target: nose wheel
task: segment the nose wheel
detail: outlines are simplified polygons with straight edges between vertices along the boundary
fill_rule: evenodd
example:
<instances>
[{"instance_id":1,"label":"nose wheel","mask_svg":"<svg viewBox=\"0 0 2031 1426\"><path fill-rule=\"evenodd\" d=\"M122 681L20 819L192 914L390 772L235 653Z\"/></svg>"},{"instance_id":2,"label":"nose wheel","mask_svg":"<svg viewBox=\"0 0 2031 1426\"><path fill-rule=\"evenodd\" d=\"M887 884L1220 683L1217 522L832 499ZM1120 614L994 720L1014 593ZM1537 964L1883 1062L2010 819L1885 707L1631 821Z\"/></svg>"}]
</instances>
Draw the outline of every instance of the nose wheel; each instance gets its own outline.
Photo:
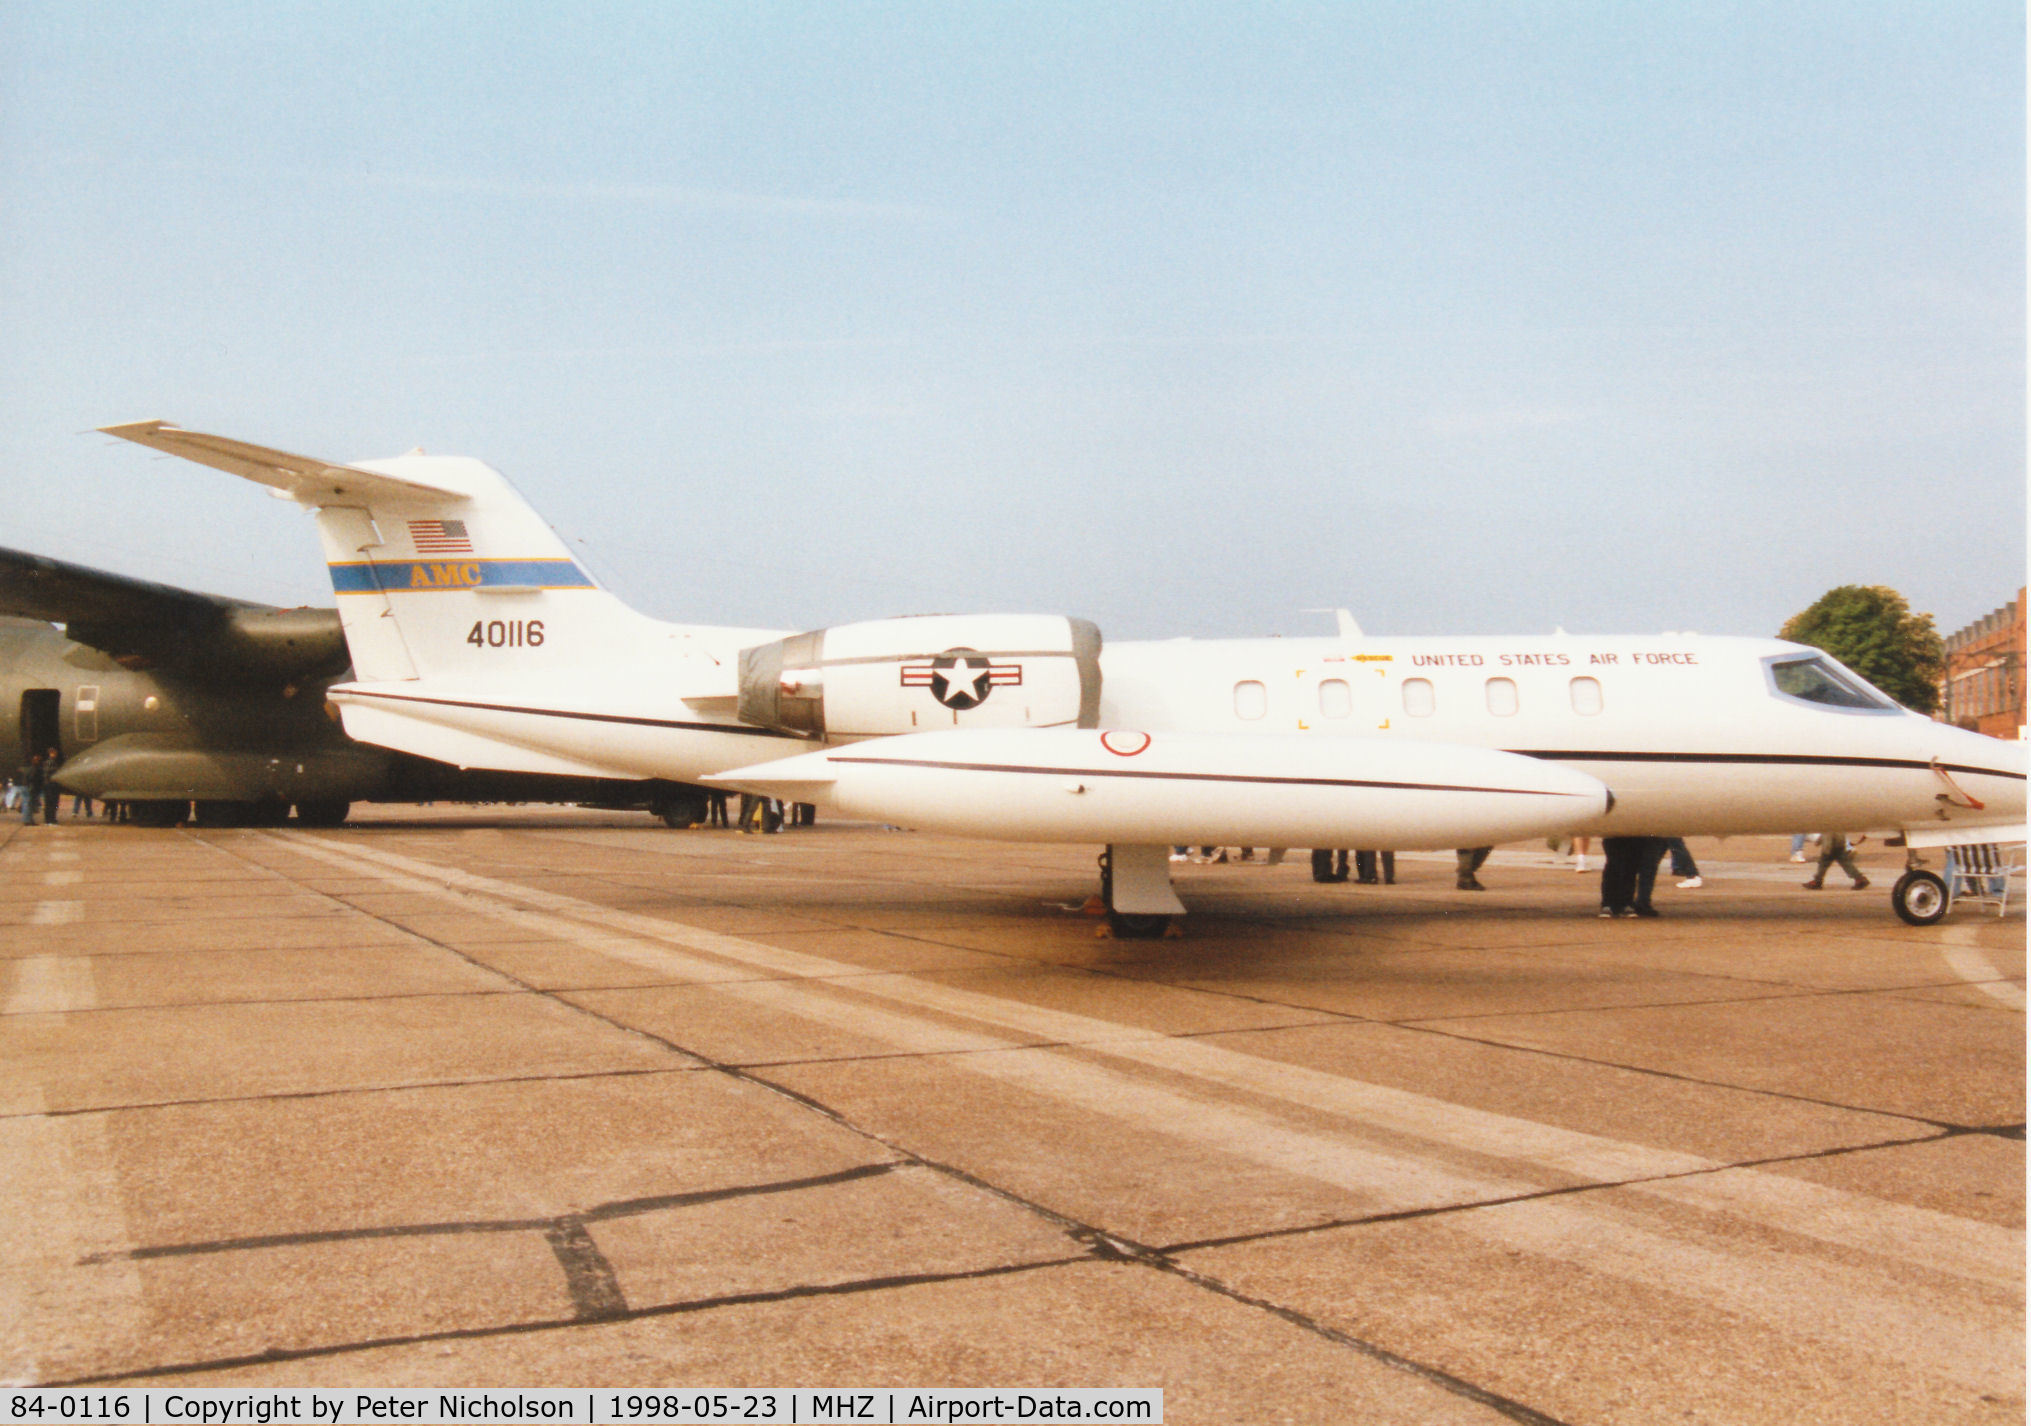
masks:
<instances>
[{"instance_id":1,"label":"nose wheel","mask_svg":"<svg viewBox=\"0 0 2031 1426\"><path fill-rule=\"evenodd\" d=\"M1915 868L1904 872L1891 891L1893 908L1900 919L1912 926L1930 926L1942 921L1950 905L1944 880L1933 872Z\"/></svg>"}]
</instances>

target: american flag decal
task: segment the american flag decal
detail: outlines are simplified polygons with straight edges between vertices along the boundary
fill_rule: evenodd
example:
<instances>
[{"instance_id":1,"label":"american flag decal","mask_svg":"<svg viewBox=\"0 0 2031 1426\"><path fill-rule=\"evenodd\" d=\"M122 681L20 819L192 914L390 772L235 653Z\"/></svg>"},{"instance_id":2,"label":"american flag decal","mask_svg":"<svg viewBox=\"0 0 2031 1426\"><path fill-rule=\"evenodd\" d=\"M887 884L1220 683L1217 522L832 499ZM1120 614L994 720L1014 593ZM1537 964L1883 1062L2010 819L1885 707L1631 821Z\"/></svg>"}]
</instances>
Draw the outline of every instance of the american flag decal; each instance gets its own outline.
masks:
<instances>
[{"instance_id":1,"label":"american flag decal","mask_svg":"<svg viewBox=\"0 0 2031 1426\"><path fill-rule=\"evenodd\" d=\"M417 554L428 555L472 554L473 550L464 522L455 520L412 520L407 523Z\"/></svg>"}]
</instances>

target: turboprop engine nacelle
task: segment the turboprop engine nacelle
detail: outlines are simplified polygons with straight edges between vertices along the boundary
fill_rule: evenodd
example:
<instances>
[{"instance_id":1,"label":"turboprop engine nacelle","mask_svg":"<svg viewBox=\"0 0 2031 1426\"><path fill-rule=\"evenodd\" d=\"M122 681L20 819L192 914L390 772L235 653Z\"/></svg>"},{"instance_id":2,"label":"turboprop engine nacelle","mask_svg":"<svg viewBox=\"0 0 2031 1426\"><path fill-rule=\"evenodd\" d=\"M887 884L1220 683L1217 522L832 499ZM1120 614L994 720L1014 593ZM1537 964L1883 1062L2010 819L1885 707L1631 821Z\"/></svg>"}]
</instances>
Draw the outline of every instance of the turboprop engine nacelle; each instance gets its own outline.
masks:
<instances>
[{"instance_id":1,"label":"turboprop engine nacelle","mask_svg":"<svg viewBox=\"0 0 2031 1426\"><path fill-rule=\"evenodd\" d=\"M1101 635L1096 626L1083 619L1032 615L939 615L898 618L832 627L744 650L740 654L738 716L741 722L841 741L953 728L1095 727L1099 717Z\"/></svg>"},{"instance_id":2,"label":"turboprop engine nacelle","mask_svg":"<svg viewBox=\"0 0 2031 1426\"><path fill-rule=\"evenodd\" d=\"M1596 820L1614 805L1608 789L1593 777L1554 763L1512 753L1452 744L1281 734L1187 734L1065 729L1001 729L929 733L807 753L706 778L707 783L828 807L836 813L951 834L995 839L1137 844L1188 843L1413 850L1457 848L1552 834Z\"/></svg>"}]
</instances>

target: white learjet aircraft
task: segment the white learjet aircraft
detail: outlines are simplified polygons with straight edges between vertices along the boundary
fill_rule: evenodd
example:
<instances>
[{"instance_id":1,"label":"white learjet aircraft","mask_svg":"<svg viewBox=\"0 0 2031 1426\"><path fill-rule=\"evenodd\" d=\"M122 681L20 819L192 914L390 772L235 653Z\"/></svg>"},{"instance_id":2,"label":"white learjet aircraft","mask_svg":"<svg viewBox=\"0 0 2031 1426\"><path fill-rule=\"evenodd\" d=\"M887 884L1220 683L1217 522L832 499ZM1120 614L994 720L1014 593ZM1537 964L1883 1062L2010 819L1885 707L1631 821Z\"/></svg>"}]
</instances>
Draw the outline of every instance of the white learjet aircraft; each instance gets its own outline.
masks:
<instances>
[{"instance_id":1,"label":"white learjet aircraft","mask_svg":"<svg viewBox=\"0 0 2031 1426\"><path fill-rule=\"evenodd\" d=\"M641 616L596 584L502 475L474 459L419 454L341 465L149 422L103 428L109 433L248 478L315 511L356 677L329 692L351 737L464 767L711 783L829 807L837 813L978 837L1108 844L1103 886L1118 921L1144 932L1184 909L1169 886L1170 844L1443 849L1547 835L1753 834L1831 828L1901 835L1912 848L2025 838L2025 749L1909 713L1821 651L1782 641L1688 635L1370 639L1344 613L1334 638L1148 642L1108 645L1084 619L1025 615L927 616L858 623L808 633L667 623ZM1914 855L1895 897L1906 920L1936 921L1945 903Z\"/></svg>"}]
</instances>

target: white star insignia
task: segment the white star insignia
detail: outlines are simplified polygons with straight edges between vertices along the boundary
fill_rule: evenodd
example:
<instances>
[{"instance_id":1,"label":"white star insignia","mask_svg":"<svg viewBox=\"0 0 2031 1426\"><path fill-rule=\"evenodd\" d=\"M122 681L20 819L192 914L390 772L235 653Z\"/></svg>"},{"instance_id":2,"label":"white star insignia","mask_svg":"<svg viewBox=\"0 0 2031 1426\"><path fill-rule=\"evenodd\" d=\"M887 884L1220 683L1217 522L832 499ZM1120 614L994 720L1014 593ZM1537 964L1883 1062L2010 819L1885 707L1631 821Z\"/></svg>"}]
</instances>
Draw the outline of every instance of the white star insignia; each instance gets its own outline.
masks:
<instances>
[{"instance_id":1,"label":"white star insignia","mask_svg":"<svg viewBox=\"0 0 2031 1426\"><path fill-rule=\"evenodd\" d=\"M975 664L962 659L951 668L937 670L937 675L945 679L947 696L956 691L963 691L977 701L984 697L983 686L991 677L991 670L985 663Z\"/></svg>"}]
</instances>

